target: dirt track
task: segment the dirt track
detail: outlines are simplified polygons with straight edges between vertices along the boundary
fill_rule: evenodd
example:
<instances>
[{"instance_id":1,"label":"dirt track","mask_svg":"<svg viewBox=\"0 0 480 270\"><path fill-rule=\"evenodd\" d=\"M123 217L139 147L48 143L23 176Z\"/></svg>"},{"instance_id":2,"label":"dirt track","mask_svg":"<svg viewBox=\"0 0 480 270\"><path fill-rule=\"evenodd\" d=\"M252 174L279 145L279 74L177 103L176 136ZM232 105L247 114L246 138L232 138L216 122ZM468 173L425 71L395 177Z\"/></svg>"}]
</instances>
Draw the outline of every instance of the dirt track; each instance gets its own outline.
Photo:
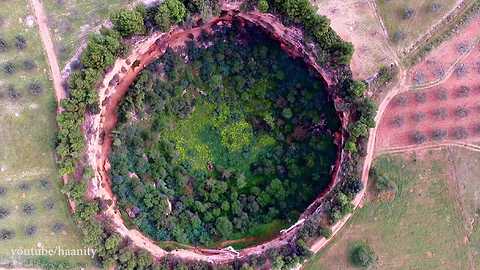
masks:
<instances>
[{"instance_id":1,"label":"dirt track","mask_svg":"<svg viewBox=\"0 0 480 270\"><path fill-rule=\"evenodd\" d=\"M65 90L62 86L62 79L55 49L49 32L48 25L48 19L45 13L42 3L38 0L30 0L30 3L34 11L34 14L39 28L39 32L42 42L48 61L50 67L51 75L53 82L55 94L59 110L61 110L60 101L67 97Z\"/></svg>"}]
</instances>

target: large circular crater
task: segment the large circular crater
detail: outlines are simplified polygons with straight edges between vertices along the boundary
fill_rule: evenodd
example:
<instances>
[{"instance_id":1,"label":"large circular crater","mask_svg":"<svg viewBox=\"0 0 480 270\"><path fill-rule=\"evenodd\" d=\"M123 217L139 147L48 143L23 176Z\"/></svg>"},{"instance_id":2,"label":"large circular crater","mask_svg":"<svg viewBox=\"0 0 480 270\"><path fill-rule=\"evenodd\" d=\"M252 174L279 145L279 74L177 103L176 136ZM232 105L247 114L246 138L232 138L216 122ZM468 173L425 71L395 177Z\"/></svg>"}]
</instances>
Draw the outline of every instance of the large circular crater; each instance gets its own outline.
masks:
<instances>
[{"instance_id":1,"label":"large circular crater","mask_svg":"<svg viewBox=\"0 0 480 270\"><path fill-rule=\"evenodd\" d=\"M234 246L243 247L267 240L297 221L300 215L330 183L338 149L333 136L342 128L334 105L318 75L313 73L302 60L296 60L288 56L276 41L257 28L233 24L214 27L212 31L203 33L197 41L193 39L179 50L169 50L160 58L145 68L131 86L118 109L118 120L110 156L112 187L118 199L119 207L127 224L137 227L154 240L176 242L211 247Z\"/></svg>"}]
</instances>

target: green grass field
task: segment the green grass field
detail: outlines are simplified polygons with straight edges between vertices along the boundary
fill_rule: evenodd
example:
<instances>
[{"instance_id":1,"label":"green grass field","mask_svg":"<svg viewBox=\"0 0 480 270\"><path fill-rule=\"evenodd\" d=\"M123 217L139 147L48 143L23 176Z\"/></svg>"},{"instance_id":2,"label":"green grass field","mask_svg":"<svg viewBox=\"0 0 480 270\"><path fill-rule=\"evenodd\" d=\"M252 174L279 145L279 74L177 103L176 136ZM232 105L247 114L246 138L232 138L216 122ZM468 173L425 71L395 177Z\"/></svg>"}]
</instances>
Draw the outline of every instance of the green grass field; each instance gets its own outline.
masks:
<instances>
[{"instance_id":1,"label":"green grass field","mask_svg":"<svg viewBox=\"0 0 480 270\"><path fill-rule=\"evenodd\" d=\"M359 209L348 224L323 251L318 254L305 266L305 270L315 270L354 269L348 261L348 249L357 241L366 241L375 251L379 258L377 269L475 269L470 266L479 264L478 258L480 241L478 223L478 208L480 201L478 197L461 197L462 193L469 194L479 194L480 186L477 180L480 169L476 164L480 157L479 153L473 154L456 149L450 149L439 152L428 152L421 156L409 155L382 156L376 161L375 166L379 172L397 184L398 191L394 200L389 202L379 200L372 195L363 208ZM470 219L466 218L466 209L475 209L473 228L469 228ZM475 168L471 170L462 170L463 174L459 174L460 170L454 169L460 165Z\"/></svg>"},{"instance_id":2,"label":"green grass field","mask_svg":"<svg viewBox=\"0 0 480 270\"><path fill-rule=\"evenodd\" d=\"M388 0L376 0L379 11L388 32L390 39L395 46L400 51L410 45L436 23L455 6L457 0L404 0L400 1Z\"/></svg>"},{"instance_id":3,"label":"green grass field","mask_svg":"<svg viewBox=\"0 0 480 270\"><path fill-rule=\"evenodd\" d=\"M59 59L61 69L67 61L72 57L82 40L86 38L93 28L99 25L113 12L117 9L127 4L132 1L126 0L109 0L105 1L85 0L45 0L43 2L49 18L49 24Z\"/></svg>"},{"instance_id":4,"label":"green grass field","mask_svg":"<svg viewBox=\"0 0 480 270\"><path fill-rule=\"evenodd\" d=\"M10 214L0 220L0 230L14 231L15 235L12 240L0 240L0 263L21 263L29 258L22 256L12 256L11 249L19 248L31 248L39 246L54 248L58 246L65 248L79 248L83 247L68 212L64 196L60 191L60 180L56 172L53 143L55 131L55 104L52 84L49 80L48 69L36 25L33 20L28 2L24 0L8 0L1 3L0 14L3 22L0 28L0 37L7 41L9 50L0 53L0 142L0 187L7 190L0 198L0 206L9 210ZM16 35L22 35L27 40L27 47L19 51L15 46ZM39 83L42 89L41 93L32 94L27 85L35 81ZM10 75L4 72L4 67L7 62L14 63L16 72ZM33 70L24 71L23 60L33 60L36 66ZM89 259L85 257L68 258L73 263L90 263ZM23 208L25 204L32 204L34 209L31 215L24 214ZM36 226L36 233L32 236L27 236L25 231L28 226ZM53 209L47 210L45 206L47 202L54 202ZM39 187L41 178L47 181L44 188ZM21 184L28 186L28 190L19 188ZM56 223L58 231L54 232L53 227Z\"/></svg>"}]
</instances>

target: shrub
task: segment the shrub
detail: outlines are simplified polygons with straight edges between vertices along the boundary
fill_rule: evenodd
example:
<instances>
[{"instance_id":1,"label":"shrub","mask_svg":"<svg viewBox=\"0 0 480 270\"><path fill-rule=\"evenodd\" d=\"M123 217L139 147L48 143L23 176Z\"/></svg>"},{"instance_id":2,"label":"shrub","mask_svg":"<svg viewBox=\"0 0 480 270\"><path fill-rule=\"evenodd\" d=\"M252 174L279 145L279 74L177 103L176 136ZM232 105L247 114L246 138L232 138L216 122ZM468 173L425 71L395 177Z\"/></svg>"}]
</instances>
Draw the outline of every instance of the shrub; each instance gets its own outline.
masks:
<instances>
[{"instance_id":1,"label":"shrub","mask_svg":"<svg viewBox=\"0 0 480 270\"><path fill-rule=\"evenodd\" d=\"M37 226L33 225L30 225L25 228L25 235L28 236L32 236L36 234L38 230Z\"/></svg>"},{"instance_id":2,"label":"shrub","mask_svg":"<svg viewBox=\"0 0 480 270\"><path fill-rule=\"evenodd\" d=\"M461 98L468 97L470 92L470 88L466 86L462 86L458 89L457 93L457 97L463 97Z\"/></svg>"},{"instance_id":3,"label":"shrub","mask_svg":"<svg viewBox=\"0 0 480 270\"><path fill-rule=\"evenodd\" d=\"M15 46L18 50L22 50L26 49L27 45L27 41L26 41L25 37L21 36L22 35L17 35L15 38Z\"/></svg>"},{"instance_id":4,"label":"shrub","mask_svg":"<svg viewBox=\"0 0 480 270\"><path fill-rule=\"evenodd\" d=\"M393 80L396 75L398 71L398 68L396 67L389 67L382 65L379 69L376 80L377 80L378 85L382 86L387 84L389 83Z\"/></svg>"},{"instance_id":5,"label":"shrub","mask_svg":"<svg viewBox=\"0 0 480 270\"><path fill-rule=\"evenodd\" d=\"M320 227L319 230L318 234L326 238L327 239L331 238L333 234L332 230L330 228L324 227Z\"/></svg>"},{"instance_id":6,"label":"shrub","mask_svg":"<svg viewBox=\"0 0 480 270\"><path fill-rule=\"evenodd\" d=\"M45 179L41 179L40 181L39 179L39 187L44 190L50 190L51 188L51 182L50 184L49 180Z\"/></svg>"},{"instance_id":7,"label":"shrub","mask_svg":"<svg viewBox=\"0 0 480 270\"><path fill-rule=\"evenodd\" d=\"M5 187L1 186L0 187L0 196L2 196L6 194L7 190Z\"/></svg>"},{"instance_id":8,"label":"shrub","mask_svg":"<svg viewBox=\"0 0 480 270\"><path fill-rule=\"evenodd\" d=\"M5 229L1 229L0 232L0 241L10 240L14 238L15 236L15 232L12 230Z\"/></svg>"},{"instance_id":9,"label":"shrub","mask_svg":"<svg viewBox=\"0 0 480 270\"><path fill-rule=\"evenodd\" d=\"M426 117L426 114L423 112L417 112L413 114L412 118L415 122L419 122L423 121Z\"/></svg>"},{"instance_id":10,"label":"shrub","mask_svg":"<svg viewBox=\"0 0 480 270\"><path fill-rule=\"evenodd\" d=\"M50 210L54 209L55 205L55 204L54 200L50 199L48 199L44 201L44 207L46 210Z\"/></svg>"},{"instance_id":11,"label":"shrub","mask_svg":"<svg viewBox=\"0 0 480 270\"><path fill-rule=\"evenodd\" d=\"M405 122L403 117L398 115L394 117L392 121L392 125L395 127L399 128L403 126L404 122Z\"/></svg>"},{"instance_id":12,"label":"shrub","mask_svg":"<svg viewBox=\"0 0 480 270\"><path fill-rule=\"evenodd\" d=\"M30 83L27 88L30 94L31 94L35 96L39 96L43 91L43 87L42 83L38 81L33 81L35 82Z\"/></svg>"},{"instance_id":13,"label":"shrub","mask_svg":"<svg viewBox=\"0 0 480 270\"><path fill-rule=\"evenodd\" d=\"M14 85L10 85L7 87L7 91L8 97L12 100L16 100L20 98L21 96L21 95L16 89Z\"/></svg>"},{"instance_id":14,"label":"shrub","mask_svg":"<svg viewBox=\"0 0 480 270\"><path fill-rule=\"evenodd\" d=\"M415 131L412 135L411 137L413 142L416 144L421 144L425 142L426 142L427 138L424 134L418 131Z\"/></svg>"},{"instance_id":15,"label":"shrub","mask_svg":"<svg viewBox=\"0 0 480 270\"><path fill-rule=\"evenodd\" d=\"M31 71L35 69L37 67L36 63L32 60L24 60L23 63L23 69L26 71Z\"/></svg>"},{"instance_id":16,"label":"shrub","mask_svg":"<svg viewBox=\"0 0 480 270\"><path fill-rule=\"evenodd\" d=\"M458 63L460 64L456 64L454 70L455 75L460 78L466 75L468 72L467 66L463 63Z\"/></svg>"},{"instance_id":17,"label":"shrub","mask_svg":"<svg viewBox=\"0 0 480 270\"><path fill-rule=\"evenodd\" d=\"M434 2L435 3L431 3L430 6L429 11L434 12L438 12L442 7L442 5L440 3Z\"/></svg>"},{"instance_id":18,"label":"shrub","mask_svg":"<svg viewBox=\"0 0 480 270\"><path fill-rule=\"evenodd\" d=\"M443 108L438 108L433 111L433 114L437 119L442 120L446 119L446 118L448 115L448 110L446 108L442 107Z\"/></svg>"},{"instance_id":19,"label":"shrub","mask_svg":"<svg viewBox=\"0 0 480 270\"><path fill-rule=\"evenodd\" d=\"M30 191L31 187L29 183L27 182L23 182L18 185L18 189L23 192Z\"/></svg>"},{"instance_id":20,"label":"shrub","mask_svg":"<svg viewBox=\"0 0 480 270\"><path fill-rule=\"evenodd\" d=\"M358 267L362 267L366 268L375 265L378 259L372 248L366 243L364 242L359 242L361 243L357 243L351 248L350 253L350 261L354 266Z\"/></svg>"},{"instance_id":21,"label":"shrub","mask_svg":"<svg viewBox=\"0 0 480 270\"><path fill-rule=\"evenodd\" d=\"M1 219L5 218L9 216L10 212L8 209L1 207L0 208L0 219Z\"/></svg>"},{"instance_id":22,"label":"shrub","mask_svg":"<svg viewBox=\"0 0 480 270\"><path fill-rule=\"evenodd\" d=\"M415 16L415 11L414 9L409 7L405 7L402 11L402 18L406 20L413 18L414 14Z\"/></svg>"},{"instance_id":23,"label":"shrub","mask_svg":"<svg viewBox=\"0 0 480 270\"><path fill-rule=\"evenodd\" d=\"M433 130L432 135L432 139L436 141L442 140L447 136L447 132L446 130L437 128L438 129Z\"/></svg>"},{"instance_id":24,"label":"shrub","mask_svg":"<svg viewBox=\"0 0 480 270\"><path fill-rule=\"evenodd\" d=\"M466 107L462 106L457 106L459 107L456 107L455 111L455 115L458 117L463 118L467 117L469 115L469 111Z\"/></svg>"},{"instance_id":25,"label":"shrub","mask_svg":"<svg viewBox=\"0 0 480 270\"><path fill-rule=\"evenodd\" d=\"M406 105L408 101L408 97L404 95L402 95L396 98L396 103L398 106L402 106L402 107Z\"/></svg>"},{"instance_id":26,"label":"shrub","mask_svg":"<svg viewBox=\"0 0 480 270\"><path fill-rule=\"evenodd\" d=\"M397 186L395 182L391 180L388 179L388 178L381 175L376 175L374 179L375 179L375 186L378 192L394 192L397 190Z\"/></svg>"},{"instance_id":27,"label":"shrub","mask_svg":"<svg viewBox=\"0 0 480 270\"><path fill-rule=\"evenodd\" d=\"M9 75L13 75L16 71L16 65L14 63L10 62L5 62L7 63L3 64L2 69L5 74Z\"/></svg>"},{"instance_id":28,"label":"shrub","mask_svg":"<svg viewBox=\"0 0 480 270\"><path fill-rule=\"evenodd\" d=\"M62 223L57 222L52 225L52 230L54 233L58 233L64 230L65 229L65 225Z\"/></svg>"},{"instance_id":29,"label":"shrub","mask_svg":"<svg viewBox=\"0 0 480 270\"><path fill-rule=\"evenodd\" d=\"M436 95L437 99L443 101L448 99L448 94L446 89L444 88L440 88L442 89L437 90Z\"/></svg>"},{"instance_id":30,"label":"shrub","mask_svg":"<svg viewBox=\"0 0 480 270\"><path fill-rule=\"evenodd\" d=\"M5 52L9 49L9 46L6 40L0 37L0 53Z\"/></svg>"},{"instance_id":31,"label":"shrub","mask_svg":"<svg viewBox=\"0 0 480 270\"><path fill-rule=\"evenodd\" d=\"M398 31L394 32L394 33L392 37L392 39L394 43L398 43L405 39L406 35L403 31Z\"/></svg>"},{"instance_id":32,"label":"shrub","mask_svg":"<svg viewBox=\"0 0 480 270\"><path fill-rule=\"evenodd\" d=\"M260 11L264 13L268 12L269 6L269 5L267 0L259 0L257 6L259 11Z\"/></svg>"},{"instance_id":33,"label":"shrub","mask_svg":"<svg viewBox=\"0 0 480 270\"><path fill-rule=\"evenodd\" d=\"M426 94L423 92L416 92L415 95L415 100L419 103L425 103L426 101Z\"/></svg>"},{"instance_id":34,"label":"shrub","mask_svg":"<svg viewBox=\"0 0 480 270\"><path fill-rule=\"evenodd\" d=\"M128 37L137 34L144 34L145 32L144 19L143 15L139 12L135 10L122 10L115 13L111 16L111 20L114 25L114 29L119 32L122 37Z\"/></svg>"},{"instance_id":35,"label":"shrub","mask_svg":"<svg viewBox=\"0 0 480 270\"><path fill-rule=\"evenodd\" d=\"M460 140L460 139L464 139L468 137L468 133L466 129L462 127L458 127L454 129L453 134L454 138Z\"/></svg>"},{"instance_id":36,"label":"shrub","mask_svg":"<svg viewBox=\"0 0 480 270\"><path fill-rule=\"evenodd\" d=\"M28 215L32 215L35 211L35 206L33 204L29 203L25 204L24 204L22 209L25 214Z\"/></svg>"}]
</instances>

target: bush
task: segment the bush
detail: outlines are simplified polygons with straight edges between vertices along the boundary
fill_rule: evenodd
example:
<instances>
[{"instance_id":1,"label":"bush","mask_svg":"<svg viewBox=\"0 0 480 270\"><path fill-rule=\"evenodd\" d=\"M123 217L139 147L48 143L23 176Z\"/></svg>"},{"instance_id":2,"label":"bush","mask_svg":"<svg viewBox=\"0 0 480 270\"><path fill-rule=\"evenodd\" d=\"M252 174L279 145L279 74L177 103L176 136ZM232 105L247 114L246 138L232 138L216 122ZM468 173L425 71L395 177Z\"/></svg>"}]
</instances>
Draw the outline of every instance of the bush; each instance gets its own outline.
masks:
<instances>
[{"instance_id":1,"label":"bush","mask_svg":"<svg viewBox=\"0 0 480 270\"><path fill-rule=\"evenodd\" d=\"M23 182L18 185L18 189L23 192L30 191L31 187L29 183L27 182Z\"/></svg>"},{"instance_id":2,"label":"bush","mask_svg":"<svg viewBox=\"0 0 480 270\"><path fill-rule=\"evenodd\" d=\"M55 205L55 203L52 199L48 199L44 201L44 207L46 210L50 210L54 209Z\"/></svg>"},{"instance_id":3,"label":"bush","mask_svg":"<svg viewBox=\"0 0 480 270\"><path fill-rule=\"evenodd\" d=\"M26 40L23 36L19 35L18 34L15 38L15 46L18 50L22 50L26 49L27 45L27 41Z\"/></svg>"},{"instance_id":4,"label":"bush","mask_svg":"<svg viewBox=\"0 0 480 270\"><path fill-rule=\"evenodd\" d=\"M404 117L398 115L394 117L392 121L392 125L397 128L399 128L403 126L405 121L404 118Z\"/></svg>"},{"instance_id":5,"label":"bush","mask_svg":"<svg viewBox=\"0 0 480 270\"><path fill-rule=\"evenodd\" d=\"M35 69L37 67L36 63L32 60L24 60L23 63L23 69L26 71L31 71Z\"/></svg>"},{"instance_id":6,"label":"bush","mask_svg":"<svg viewBox=\"0 0 480 270\"><path fill-rule=\"evenodd\" d=\"M351 262L353 266L366 268L375 265L378 259L372 248L364 242L359 242L361 243L357 243L351 248L350 253L350 262Z\"/></svg>"},{"instance_id":7,"label":"bush","mask_svg":"<svg viewBox=\"0 0 480 270\"><path fill-rule=\"evenodd\" d=\"M412 118L415 122L419 122L423 121L426 117L426 114L423 112L417 112L413 114Z\"/></svg>"},{"instance_id":8,"label":"bush","mask_svg":"<svg viewBox=\"0 0 480 270\"><path fill-rule=\"evenodd\" d=\"M447 132L446 130L437 128L438 129L433 130L432 134L432 138L433 140L438 141L442 140L447 136Z\"/></svg>"},{"instance_id":9,"label":"bush","mask_svg":"<svg viewBox=\"0 0 480 270\"><path fill-rule=\"evenodd\" d=\"M439 89L436 93L436 96L438 100L443 101L448 99L448 94L446 89L444 88Z\"/></svg>"},{"instance_id":10,"label":"bush","mask_svg":"<svg viewBox=\"0 0 480 270\"><path fill-rule=\"evenodd\" d=\"M0 38L0 53L6 52L9 48L9 46L6 40L2 38Z\"/></svg>"},{"instance_id":11,"label":"bush","mask_svg":"<svg viewBox=\"0 0 480 270\"><path fill-rule=\"evenodd\" d=\"M415 131L412 135L411 137L413 142L416 144L421 144L425 142L426 142L427 138L424 134L418 131Z\"/></svg>"},{"instance_id":12,"label":"bush","mask_svg":"<svg viewBox=\"0 0 480 270\"><path fill-rule=\"evenodd\" d=\"M64 230L65 228L65 224L57 222L52 225L52 232L57 233L58 233Z\"/></svg>"},{"instance_id":13,"label":"bush","mask_svg":"<svg viewBox=\"0 0 480 270\"><path fill-rule=\"evenodd\" d=\"M4 196L6 194L7 190L5 187L0 186L0 196Z\"/></svg>"},{"instance_id":14,"label":"bush","mask_svg":"<svg viewBox=\"0 0 480 270\"><path fill-rule=\"evenodd\" d=\"M29 203L25 204L24 204L22 209L25 214L28 215L32 215L35 211L35 206L33 204Z\"/></svg>"},{"instance_id":15,"label":"bush","mask_svg":"<svg viewBox=\"0 0 480 270\"><path fill-rule=\"evenodd\" d=\"M469 111L466 107L462 106L457 106L459 107L456 107L455 111L455 115L460 118L464 118L468 116L469 115Z\"/></svg>"},{"instance_id":16,"label":"bush","mask_svg":"<svg viewBox=\"0 0 480 270\"><path fill-rule=\"evenodd\" d=\"M33 81L35 82L30 83L27 88L30 94L31 94L35 96L39 96L43 91L43 87L42 83L38 81Z\"/></svg>"},{"instance_id":17,"label":"bush","mask_svg":"<svg viewBox=\"0 0 480 270\"><path fill-rule=\"evenodd\" d=\"M9 85L7 88L7 93L8 97L12 100L16 100L20 98L21 96L21 95L16 89L14 85Z\"/></svg>"},{"instance_id":18,"label":"bush","mask_svg":"<svg viewBox=\"0 0 480 270\"><path fill-rule=\"evenodd\" d=\"M36 234L38 230L37 226L33 225L30 225L26 227L25 231L25 235L28 236L32 236Z\"/></svg>"},{"instance_id":19,"label":"bush","mask_svg":"<svg viewBox=\"0 0 480 270\"><path fill-rule=\"evenodd\" d=\"M406 95L402 95L396 98L396 103L398 106L402 106L402 107L406 105L408 102L408 97Z\"/></svg>"},{"instance_id":20,"label":"bush","mask_svg":"<svg viewBox=\"0 0 480 270\"><path fill-rule=\"evenodd\" d=\"M2 69L5 74L10 75L14 75L12 74L16 73L16 65L14 63L10 62L5 62L7 63L3 64Z\"/></svg>"},{"instance_id":21,"label":"bush","mask_svg":"<svg viewBox=\"0 0 480 270\"><path fill-rule=\"evenodd\" d=\"M468 97L470 92L470 88L466 86L462 86L458 89L457 93L457 97L464 98L464 97Z\"/></svg>"},{"instance_id":22,"label":"bush","mask_svg":"<svg viewBox=\"0 0 480 270\"><path fill-rule=\"evenodd\" d=\"M439 120L445 120L448 115L448 111L447 109L442 107L443 108L438 108L433 111L433 115Z\"/></svg>"},{"instance_id":23,"label":"bush","mask_svg":"<svg viewBox=\"0 0 480 270\"><path fill-rule=\"evenodd\" d=\"M414 9L409 7L405 7L402 12L402 18L406 20L413 18L414 14L415 16L415 11Z\"/></svg>"},{"instance_id":24,"label":"bush","mask_svg":"<svg viewBox=\"0 0 480 270\"><path fill-rule=\"evenodd\" d=\"M415 100L419 103L425 103L426 101L426 96L425 92L416 92L415 95Z\"/></svg>"},{"instance_id":25,"label":"bush","mask_svg":"<svg viewBox=\"0 0 480 270\"><path fill-rule=\"evenodd\" d=\"M404 32L400 31L396 31L396 33L395 31L392 37L392 39L394 43L398 43L405 39L406 35Z\"/></svg>"},{"instance_id":26,"label":"bush","mask_svg":"<svg viewBox=\"0 0 480 270\"><path fill-rule=\"evenodd\" d=\"M49 180L45 179L41 179L40 181L39 179L39 187L44 190L50 190L52 186Z\"/></svg>"},{"instance_id":27,"label":"bush","mask_svg":"<svg viewBox=\"0 0 480 270\"><path fill-rule=\"evenodd\" d=\"M0 241L10 240L14 238L15 236L15 232L12 230L5 229L1 229L0 232Z\"/></svg>"},{"instance_id":28,"label":"bush","mask_svg":"<svg viewBox=\"0 0 480 270\"><path fill-rule=\"evenodd\" d=\"M375 179L375 186L378 192L396 192L397 190L397 186L395 182L382 175L376 175L374 179Z\"/></svg>"},{"instance_id":29,"label":"bush","mask_svg":"<svg viewBox=\"0 0 480 270\"><path fill-rule=\"evenodd\" d=\"M145 32L144 19L143 15L139 12L135 10L122 10L118 12L111 16L111 20L114 25L114 29L119 32L122 37L128 37L134 35L140 34L144 34Z\"/></svg>"},{"instance_id":30,"label":"bush","mask_svg":"<svg viewBox=\"0 0 480 270\"><path fill-rule=\"evenodd\" d=\"M453 134L454 138L460 140L460 139L464 139L468 137L468 133L466 129L462 127L458 127L454 129Z\"/></svg>"},{"instance_id":31,"label":"bush","mask_svg":"<svg viewBox=\"0 0 480 270\"><path fill-rule=\"evenodd\" d=\"M0 219L1 219L5 218L9 216L10 212L8 209L1 207L0 208Z\"/></svg>"}]
</instances>

